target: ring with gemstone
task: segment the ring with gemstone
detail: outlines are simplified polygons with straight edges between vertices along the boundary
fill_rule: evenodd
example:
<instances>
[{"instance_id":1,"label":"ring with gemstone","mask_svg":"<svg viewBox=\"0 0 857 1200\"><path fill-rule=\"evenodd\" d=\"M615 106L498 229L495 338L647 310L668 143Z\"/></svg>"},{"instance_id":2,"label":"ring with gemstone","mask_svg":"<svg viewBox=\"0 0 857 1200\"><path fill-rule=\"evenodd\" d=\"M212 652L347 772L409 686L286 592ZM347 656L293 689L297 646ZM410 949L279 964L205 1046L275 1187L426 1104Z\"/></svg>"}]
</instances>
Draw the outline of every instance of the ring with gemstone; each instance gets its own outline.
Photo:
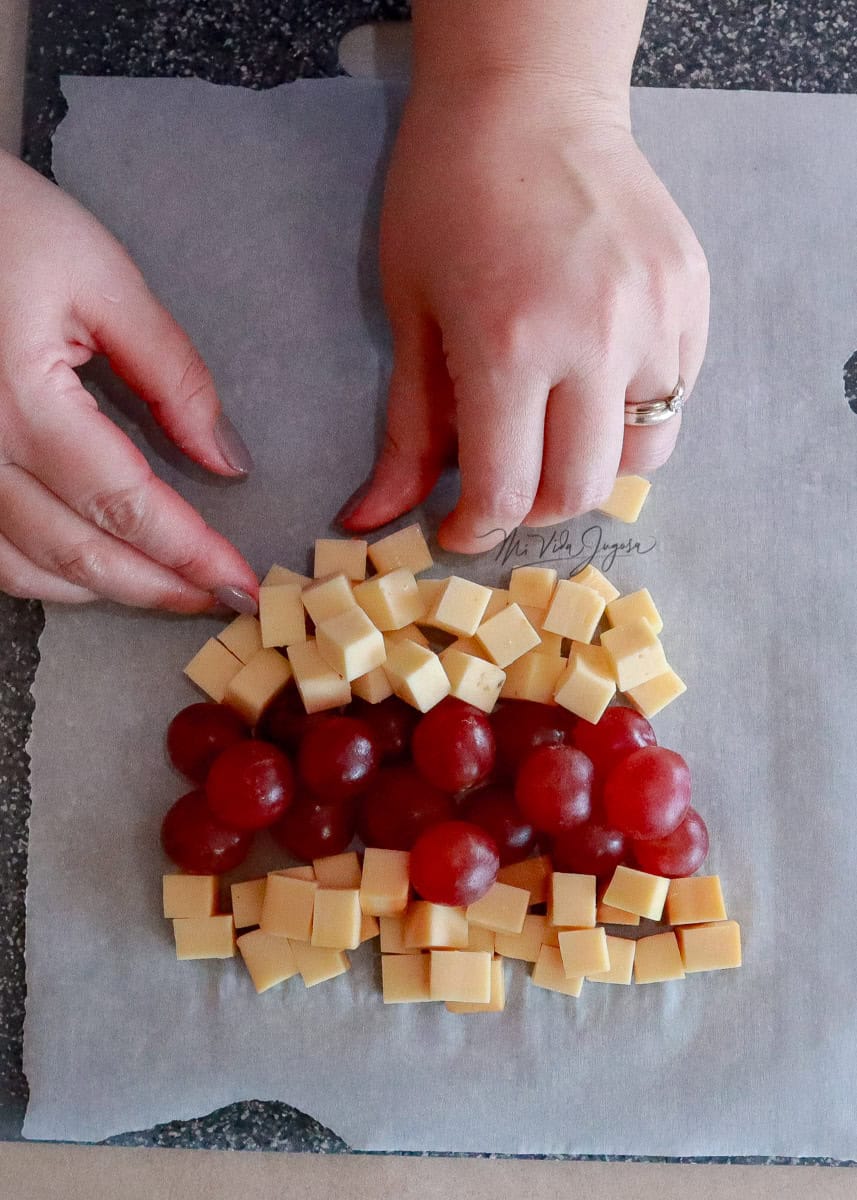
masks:
<instances>
[{"instance_id":1,"label":"ring with gemstone","mask_svg":"<svg viewBox=\"0 0 857 1200\"><path fill-rule=\"evenodd\" d=\"M624 421L626 425L643 426L649 426L661 423L668 420L681 411L685 400L685 384L683 379L679 377L677 384L668 397L658 399L633 403L626 401Z\"/></svg>"}]
</instances>

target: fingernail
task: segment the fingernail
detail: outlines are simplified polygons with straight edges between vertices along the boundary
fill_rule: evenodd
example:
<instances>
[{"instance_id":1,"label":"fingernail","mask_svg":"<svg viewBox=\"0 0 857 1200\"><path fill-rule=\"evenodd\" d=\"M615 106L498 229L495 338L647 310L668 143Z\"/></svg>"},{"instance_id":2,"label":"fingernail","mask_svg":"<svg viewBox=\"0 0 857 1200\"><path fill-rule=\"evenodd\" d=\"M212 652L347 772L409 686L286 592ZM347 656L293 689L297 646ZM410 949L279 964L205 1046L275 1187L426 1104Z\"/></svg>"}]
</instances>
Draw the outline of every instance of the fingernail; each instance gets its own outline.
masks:
<instances>
[{"instance_id":1,"label":"fingernail","mask_svg":"<svg viewBox=\"0 0 857 1200\"><path fill-rule=\"evenodd\" d=\"M346 502L335 518L337 524L341 524L349 520L355 515L362 505L371 488L371 480L367 480L358 488Z\"/></svg>"},{"instance_id":2,"label":"fingernail","mask_svg":"<svg viewBox=\"0 0 857 1200\"><path fill-rule=\"evenodd\" d=\"M229 466L234 470L246 475L253 469L254 463L250 452L243 439L232 422L226 414L221 411L213 430L214 440L221 454Z\"/></svg>"},{"instance_id":3,"label":"fingernail","mask_svg":"<svg viewBox=\"0 0 857 1200\"><path fill-rule=\"evenodd\" d=\"M213 595L218 602L225 607L239 614L257 615L258 605L256 601L250 594L243 590L232 586L224 586L214 590Z\"/></svg>"}]
</instances>

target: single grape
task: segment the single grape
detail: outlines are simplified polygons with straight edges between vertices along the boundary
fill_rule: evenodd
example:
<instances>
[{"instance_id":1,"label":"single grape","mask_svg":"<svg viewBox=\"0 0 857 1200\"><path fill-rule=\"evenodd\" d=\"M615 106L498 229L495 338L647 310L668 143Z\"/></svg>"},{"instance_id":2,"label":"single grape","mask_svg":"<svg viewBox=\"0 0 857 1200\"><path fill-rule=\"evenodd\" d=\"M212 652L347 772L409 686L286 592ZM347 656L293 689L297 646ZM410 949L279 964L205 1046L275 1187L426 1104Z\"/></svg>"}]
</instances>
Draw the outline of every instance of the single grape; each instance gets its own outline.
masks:
<instances>
[{"instance_id":1,"label":"single grape","mask_svg":"<svg viewBox=\"0 0 857 1200\"><path fill-rule=\"evenodd\" d=\"M610 878L617 866L627 862L630 847L623 833L594 821L590 821L554 838L551 848L551 857L554 869L558 871L592 875L602 878Z\"/></svg>"},{"instance_id":2,"label":"single grape","mask_svg":"<svg viewBox=\"0 0 857 1200\"><path fill-rule=\"evenodd\" d=\"M309 790L319 799L331 802L354 798L366 789L377 774L380 757L373 733L366 723L353 717L333 716L307 730L301 742L298 759L298 772Z\"/></svg>"},{"instance_id":3,"label":"single grape","mask_svg":"<svg viewBox=\"0 0 857 1200\"><path fill-rule=\"evenodd\" d=\"M657 746L647 746L635 751L615 765L608 775L604 786L604 805L608 824L635 840L647 840L665 837L680 825L688 811L691 795L690 771L684 759L676 752Z\"/></svg>"},{"instance_id":4,"label":"single grape","mask_svg":"<svg viewBox=\"0 0 857 1200\"><path fill-rule=\"evenodd\" d=\"M669 834L662 838L635 842L633 846L634 859L641 870L654 874L674 878L693 875L702 865L709 851L709 836L705 822L698 812L691 807L680 825Z\"/></svg>"},{"instance_id":5,"label":"single grape","mask_svg":"<svg viewBox=\"0 0 857 1200\"><path fill-rule=\"evenodd\" d=\"M498 773L506 777L514 778L523 761L532 751L540 746L562 745L570 742L578 719L560 706L550 706L527 701L512 701L504 703L495 710L491 718L497 746L496 754Z\"/></svg>"},{"instance_id":6,"label":"single grape","mask_svg":"<svg viewBox=\"0 0 857 1200\"><path fill-rule=\"evenodd\" d=\"M209 808L217 820L237 829L255 830L272 825L282 817L294 797L294 775L290 762L278 748L268 743L255 739L240 742L227 749L215 760L208 774L205 789Z\"/></svg>"},{"instance_id":7,"label":"single grape","mask_svg":"<svg viewBox=\"0 0 857 1200\"><path fill-rule=\"evenodd\" d=\"M175 768L195 783L203 783L213 761L223 750L249 736L249 731L239 715L226 706L214 703L200 702L186 707L175 716L168 727L166 741L168 757Z\"/></svg>"},{"instance_id":8,"label":"single grape","mask_svg":"<svg viewBox=\"0 0 857 1200\"><path fill-rule=\"evenodd\" d=\"M434 825L420 836L411 851L410 866L411 882L418 895L424 899L439 904L465 906L478 900L488 892L495 882L499 865L499 853L493 838L478 826L468 822L453 820Z\"/></svg>"},{"instance_id":9,"label":"single grape","mask_svg":"<svg viewBox=\"0 0 857 1200\"><path fill-rule=\"evenodd\" d=\"M373 705L358 699L352 702L350 714L365 722L371 730L378 748L382 763L390 763L399 761L408 757L413 731L419 719L419 712L395 696L391 696L381 702Z\"/></svg>"},{"instance_id":10,"label":"single grape","mask_svg":"<svg viewBox=\"0 0 857 1200\"><path fill-rule=\"evenodd\" d=\"M246 858L252 843L252 833L224 826L216 820L208 807L204 791L198 790L186 794L173 804L165 816L161 830L161 842L166 855L185 872L193 874L222 874L235 868Z\"/></svg>"},{"instance_id":11,"label":"single grape","mask_svg":"<svg viewBox=\"0 0 857 1200\"><path fill-rule=\"evenodd\" d=\"M581 751L569 746L546 745L533 750L520 766L515 787L515 799L519 809L538 831L555 836L584 823L590 818L592 807L593 767L591 761Z\"/></svg>"},{"instance_id":12,"label":"single grape","mask_svg":"<svg viewBox=\"0 0 857 1200\"><path fill-rule=\"evenodd\" d=\"M618 762L636 750L645 746L658 744L655 734L650 722L634 709L624 706L608 707L596 725L582 719L578 722L572 736L573 744L591 758L597 774L604 775Z\"/></svg>"},{"instance_id":13,"label":"single grape","mask_svg":"<svg viewBox=\"0 0 857 1200\"><path fill-rule=\"evenodd\" d=\"M442 790L453 793L472 787L488 777L493 768L495 759L495 739L488 717L480 710L455 698L447 697L420 719L412 738L412 754L415 765L425 779Z\"/></svg>"},{"instance_id":14,"label":"single grape","mask_svg":"<svg viewBox=\"0 0 857 1200\"><path fill-rule=\"evenodd\" d=\"M410 764L383 769L360 800L358 820L358 833L364 845L385 849L410 850L419 836L428 828L442 821L450 821L454 815L454 805L451 797L425 780Z\"/></svg>"},{"instance_id":15,"label":"single grape","mask_svg":"<svg viewBox=\"0 0 857 1200\"><path fill-rule=\"evenodd\" d=\"M315 714L307 714L296 686L289 685L272 702L264 712L257 730L258 737L272 743L292 755L296 755L305 734L314 727L343 711L339 709Z\"/></svg>"},{"instance_id":16,"label":"single grape","mask_svg":"<svg viewBox=\"0 0 857 1200\"><path fill-rule=\"evenodd\" d=\"M298 797L278 823L271 827L270 832L275 841L292 856L304 862L310 862L314 859L343 852L353 839L355 828L355 805L351 801L330 803L319 802L312 796L306 794Z\"/></svg>"},{"instance_id":17,"label":"single grape","mask_svg":"<svg viewBox=\"0 0 857 1200\"><path fill-rule=\"evenodd\" d=\"M481 827L493 838L498 847L500 864L504 866L527 858L535 845L536 835L532 824L523 817L514 800L514 794L510 788L496 785L487 785L479 788L467 794L463 799L461 813L463 819Z\"/></svg>"}]
</instances>

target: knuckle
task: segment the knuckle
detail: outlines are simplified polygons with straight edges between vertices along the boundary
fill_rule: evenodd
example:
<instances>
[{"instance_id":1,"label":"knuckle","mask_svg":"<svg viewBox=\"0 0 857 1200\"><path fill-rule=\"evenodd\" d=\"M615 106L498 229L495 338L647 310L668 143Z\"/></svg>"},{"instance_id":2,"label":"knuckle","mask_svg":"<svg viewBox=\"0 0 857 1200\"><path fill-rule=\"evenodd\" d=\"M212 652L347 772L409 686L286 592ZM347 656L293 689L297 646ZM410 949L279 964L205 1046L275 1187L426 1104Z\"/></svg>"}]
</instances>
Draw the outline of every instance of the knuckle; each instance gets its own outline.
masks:
<instances>
[{"instance_id":1,"label":"knuckle","mask_svg":"<svg viewBox=\"0 0 857 1200\"><path fill-rule=\"evenodd\" d=\"M615 481L615 476L610 479L600 476L595 476L578 481L566 483L546 496L545 508L559 515L557 520L563 520L592 511L605 501L612 491Z\"/></svg>"},{"instance_id":2,"label":"knuckle","mask_svg":"<svg viewBox=\"0 0 857 1200\"><path fill-rule=\"evenodd\" d=\"M485 507L492 517L501 522L516 522L521 520L532 508L534 497L533 492L525 488L512 486L504 486L496 491L489 497Z\"/></svg>"},{"instance_id":3,"label":"knuckle","mask_svg":"<svg viewBox=\"0 0 857 1200\"><path fill-rule=\"evenodd\" d=\"M88 518L99 528L123 541L134 542L138 540L148 524L150 508L148 480L145 482L97 494L89 504Z\"/></svg>"},{"instance_id":4,"label":"knuckle","mask_svg":"<svg viewBox=\"0 0 857 1200\"><path fill-rule=\"evenodd\" d=\"M100 584L108 571L103 548L94 539L69 546L55 548L49 555L48 567L51 571L67 581L83 588L96 591L102 590Z\"/></svg>"}]
</instances>

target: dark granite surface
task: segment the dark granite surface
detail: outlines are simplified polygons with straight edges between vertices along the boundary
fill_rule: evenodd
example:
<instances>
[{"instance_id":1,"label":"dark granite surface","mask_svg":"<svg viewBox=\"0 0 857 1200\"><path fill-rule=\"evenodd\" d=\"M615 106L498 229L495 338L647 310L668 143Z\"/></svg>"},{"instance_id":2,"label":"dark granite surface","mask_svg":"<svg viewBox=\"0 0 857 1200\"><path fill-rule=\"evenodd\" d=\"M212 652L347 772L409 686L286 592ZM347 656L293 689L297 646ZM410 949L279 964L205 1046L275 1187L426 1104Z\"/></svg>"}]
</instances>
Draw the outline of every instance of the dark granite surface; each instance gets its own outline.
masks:
<instances>
[{"instance_id":1,"label":"dark granite surface","mask_svg":"<svg viewBox=\"0 0 857 1200\"><path fill-rule=\"evenodd\" d=\"M51 134L64 113L57 79L61 73L184 76L198 76L213 82L265 88L301 77L336 74L338 41L349 28L370 20L402 18L409 6L400 0L120 0L31 0L31 26L25 116L25 156L36 168L49 173ZM635 71L636 84L833 92L857 92L857 0L766 0L652 0ZM29 804L25 747L32 705L29 690L37 663L37 641L43 620L38 604L0 598L0 1138L17 1138L27 1097L21 1066L21 1039L25 997L23 962L27 816ZM336 1135L283 1105L249 1100L191 1122L178 1122L112 1139L114 1144L342 1152L348 1149Z\"/></svg>"}]
</instances>

